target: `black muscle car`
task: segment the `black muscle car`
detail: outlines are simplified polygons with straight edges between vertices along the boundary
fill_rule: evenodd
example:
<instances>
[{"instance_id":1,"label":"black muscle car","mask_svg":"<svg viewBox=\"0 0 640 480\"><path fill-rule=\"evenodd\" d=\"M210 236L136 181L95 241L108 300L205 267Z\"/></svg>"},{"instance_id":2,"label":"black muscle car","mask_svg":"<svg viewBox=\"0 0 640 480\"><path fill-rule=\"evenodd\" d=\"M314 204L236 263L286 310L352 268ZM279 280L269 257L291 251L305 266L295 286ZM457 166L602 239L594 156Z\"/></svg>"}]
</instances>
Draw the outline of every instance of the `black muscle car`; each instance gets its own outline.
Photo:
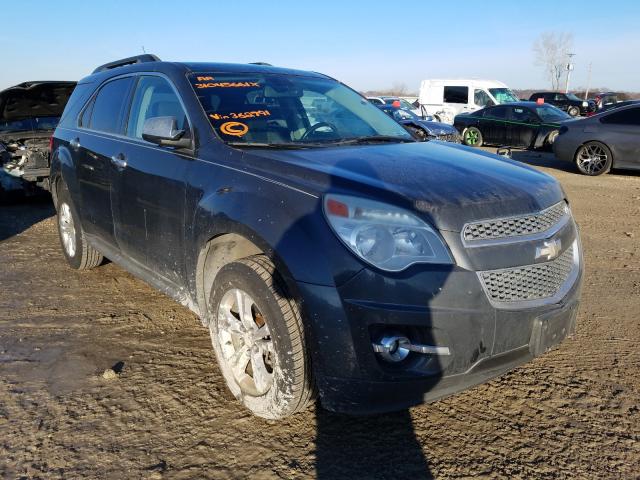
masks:
<instances>
[{"instance_id":1,"label":"black muscle car","mask_svg":"<svg viewBox=\"0 0 640 480\"><path fill-rule=\"evenodd\" d=\"M469 114L460 114L455 117L454 125L461 134L463 143L469 146L479 147L485 145L509 146L528 149L550 148L557 135L562 123L573 118L557 108L547 104L538 104L534 102L517 102L513 103L488 107Z\"/></svg>"}]
</instances>

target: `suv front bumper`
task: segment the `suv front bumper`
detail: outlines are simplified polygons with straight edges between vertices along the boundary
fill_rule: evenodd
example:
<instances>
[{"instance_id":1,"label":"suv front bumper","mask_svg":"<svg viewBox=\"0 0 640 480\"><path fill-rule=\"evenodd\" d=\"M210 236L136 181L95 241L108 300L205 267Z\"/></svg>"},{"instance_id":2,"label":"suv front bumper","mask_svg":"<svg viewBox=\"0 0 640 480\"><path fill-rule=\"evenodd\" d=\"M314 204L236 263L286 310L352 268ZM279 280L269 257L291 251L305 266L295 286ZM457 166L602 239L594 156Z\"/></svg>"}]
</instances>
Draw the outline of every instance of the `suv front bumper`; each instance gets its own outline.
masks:
<instances>
[{"instance_id":1,"label":"suv front bumper","mask_svg":"<svg viewBox=\"0 0 640 480\"><path fill-rule=\"evenodd\" d=\"M365 270L340 288L300 284L306 318L310 320L309 329L310 345L316 380L323 406L329 410L355 414L368 414L390 411L440 399L500 375L540 355L574 332L583 272L582 262L575 281L563 298L551 304L517 310L498 309L491 305L474 272L458 269L446 272L438 271L391 279ZM372 341L380 327L414 332L419 343L450 347L451 355L444 357L415 354L413 360L399 365L386 365L374 351ZM427 306L418 306L416 298L433 295ZM367 298L375 298L376 302L360 299L364 287ZM390 302L394 297L398 303Z\"/></svg>"}]
</instances>

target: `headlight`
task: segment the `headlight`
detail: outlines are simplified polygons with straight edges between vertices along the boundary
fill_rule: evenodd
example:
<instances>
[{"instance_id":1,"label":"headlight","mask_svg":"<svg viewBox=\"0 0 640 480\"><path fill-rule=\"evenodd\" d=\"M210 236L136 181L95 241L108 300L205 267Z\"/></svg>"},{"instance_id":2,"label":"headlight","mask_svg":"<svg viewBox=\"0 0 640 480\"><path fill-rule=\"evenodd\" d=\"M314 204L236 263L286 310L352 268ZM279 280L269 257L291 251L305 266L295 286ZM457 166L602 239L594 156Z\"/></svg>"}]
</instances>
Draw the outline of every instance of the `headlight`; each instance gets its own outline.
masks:
<instances>
[{"instance_id":1,"label":"headlight","mask_svg":"<svg viewBox=\"0 0 640 480\"><path fill-rule=\"evenodd\" d=\"M587 103L589 102L583 101L582 104L583 107L588 107L589 104Z\"/></svg>"},{"instance_id":2,"label":"headlight","mask_svg":"<svg viewBox=\"0 0 640 480\"><path fill-rule=\"evenodd\" d=\"M395 272L400 271L415 263L452 264L453 260L444 242L436 231L429 225L411 213L396 207L370 200L354 197L330 194L324 197L324 212L329 224L340 239L352 252L368 263L382 270Z\"/></svg>"}]
</instances>

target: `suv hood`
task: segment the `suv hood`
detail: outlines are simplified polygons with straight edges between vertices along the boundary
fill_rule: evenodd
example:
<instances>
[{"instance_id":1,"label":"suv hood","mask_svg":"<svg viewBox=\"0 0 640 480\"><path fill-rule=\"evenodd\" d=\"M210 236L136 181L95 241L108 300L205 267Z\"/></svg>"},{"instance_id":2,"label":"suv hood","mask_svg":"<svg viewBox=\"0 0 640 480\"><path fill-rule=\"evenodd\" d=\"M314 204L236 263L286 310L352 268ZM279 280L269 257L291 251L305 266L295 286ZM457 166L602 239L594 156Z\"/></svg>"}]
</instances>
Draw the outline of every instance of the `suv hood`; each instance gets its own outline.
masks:
<instances>
[{"instance_id":1,"label":"suv hood","mask_svg":"<svg viewBox=\"0 0 640 480\"><path fill-rule=\"evenodd\" d=\"M44 81L42 82L25 82L0 92L0 123L10 122L37 117L60 117L77 82L53 81Z\"/></svg>"},{"instance_id":2,"label":"suv hood","mask_svg":"<svg viewBox=\"0 0 640 480\"><path fill-rule=\"evenodd\" d=\"M268 178L277 177L283 183L321 195L329 191L362 196L389 202L419 212L441 230L460 231L466 222L536 212L561 201L565 196L559 184L553 177L511 160L464 146L434 142L415 142L394 144L294 150L244 150L244 159L249 168L258 170Z\"/></svg>"}]
</instances>

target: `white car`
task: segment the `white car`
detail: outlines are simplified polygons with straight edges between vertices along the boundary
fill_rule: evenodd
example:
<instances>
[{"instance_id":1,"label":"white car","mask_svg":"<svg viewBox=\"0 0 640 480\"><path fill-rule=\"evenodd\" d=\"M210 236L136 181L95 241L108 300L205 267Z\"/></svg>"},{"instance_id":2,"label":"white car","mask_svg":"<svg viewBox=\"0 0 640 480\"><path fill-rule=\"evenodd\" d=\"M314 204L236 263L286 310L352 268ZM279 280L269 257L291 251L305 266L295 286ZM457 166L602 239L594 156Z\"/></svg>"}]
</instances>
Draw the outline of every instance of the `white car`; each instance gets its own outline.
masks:
<instances>
[{"instance_id":1,"label":"white car","mask_svg":"<svg viewBox=\"0 0 640 480\"><path fill-rule=\"evenodd\" d=\"M426 119L427 115L423 115L422 109L411 103L404 98L392 96L370 96L366 98L373 104L377 106L388 105L393 105L394 102L399 102L399 108L409 111L419 116L424 119Z\"/></svg>"},{"instance_id":2,"label":"white car","mask_svg":"<svg viewBox=\"0 0 640 480\"><path fill-rule=\"evenodd\" d=\"M469 113L491 105L519 101L516 95L504 83L494 80L462 79L426 79L421 82L419 100L421 115L432 115L438 121L452 124L455 116L461 113Z\"/></svg>"}]
</instances>

